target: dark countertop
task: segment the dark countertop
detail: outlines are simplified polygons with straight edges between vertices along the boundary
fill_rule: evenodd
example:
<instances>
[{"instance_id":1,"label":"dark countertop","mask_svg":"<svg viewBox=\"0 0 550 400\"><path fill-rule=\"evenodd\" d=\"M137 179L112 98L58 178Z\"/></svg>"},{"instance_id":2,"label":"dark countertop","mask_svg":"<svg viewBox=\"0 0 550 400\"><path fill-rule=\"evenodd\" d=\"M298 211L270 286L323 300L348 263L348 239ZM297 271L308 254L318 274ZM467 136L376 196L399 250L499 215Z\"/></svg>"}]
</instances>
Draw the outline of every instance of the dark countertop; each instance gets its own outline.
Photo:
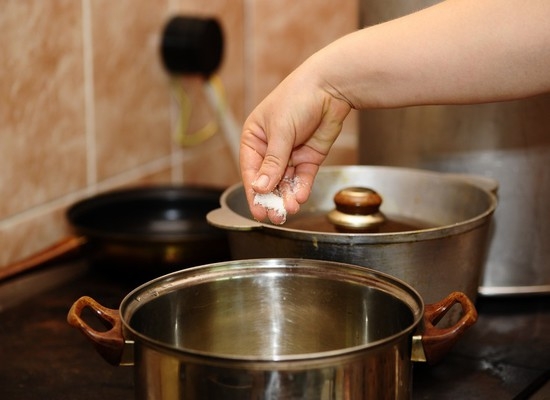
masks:
<instances>
[{"instance_id":1,"label":"dark countertop","mask_svg":"<svg viewBox=\"0 0 550 400\"><path fill-rule=\"evenodd\" d=\"M20 400L67 399L75 400L100 399L133 399L133 372L131 367L113 367L103 360L80 333L66 323L66 315L73 302L82 295L89 295L107 307L117 308L122 299L138 283L117 283L96 275L79 266L83 271L67 282L60 281L49 290L45 284L41 294L33 294L23 285L13 282L0 285L0 302L7 297L16 298L8 292L16 288L20 294L28 294L29 299L19 298L5 310L0 303L0 349L0 399ZM414 364L413 398L418 400L443 399L513 399L550 368L550 296L532 296L534 297L480 298L477 302L479 320L458 343L451 353L439 365ZM550 398L540 393L532 399ZM39 276L35 280L42 282L46 279Z\"/></svg>"},{"instance_id":2,"label":"dark countertop","mask_svg":"<svg viewBox=\"0 0 550 400\"><path fill-rule=\"evenodd\" d=\"M431 367L424 365L415 365L414 398L426 400L431 399L528 399L526 388L540 377L548 375L550 368L550 296L534 296L530 297L480 297L476 304L479 315L478 321L457 344L450 354L438 365ZM550 390L545 396L540 398L550 399Z\"/></svg>"}]
</instances>

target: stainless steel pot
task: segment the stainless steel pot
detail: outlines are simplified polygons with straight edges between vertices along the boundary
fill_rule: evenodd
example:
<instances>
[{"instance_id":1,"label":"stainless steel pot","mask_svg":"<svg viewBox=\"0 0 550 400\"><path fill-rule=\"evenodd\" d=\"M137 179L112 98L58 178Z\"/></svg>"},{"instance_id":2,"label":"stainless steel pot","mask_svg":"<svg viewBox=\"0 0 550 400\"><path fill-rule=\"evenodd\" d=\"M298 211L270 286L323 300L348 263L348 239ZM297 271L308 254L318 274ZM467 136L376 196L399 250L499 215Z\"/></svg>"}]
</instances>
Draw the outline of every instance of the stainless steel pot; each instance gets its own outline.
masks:
<instances>
[{"instance_id":1,"label":"stainless steel pot","mask_svg":"<svg viewBox=\"0 0 550 400\"><path fill-rule=\"evenodd\" d=\"M425 307L420 295L408 285L390 276L361 267L345 264L299 259L265 259L218 263L184 270L159 278L137 288L122 300L119 310L105 308L89 297L83 297L75 302L68 315L68 322L82 331L108 361L114 364L133 364L135 369L136 399L314 399L318 400L409 399L411 395L412 360L438 361L476 320L477 314L472 302L462 293L452 293L439 303ZM439 329L433 325L457 302L463 308L463 317L450 329ZM82 319L82 312L89 307L104 321L112 325L109 331L97 331Z\"/></svg>"},{"instance_id":2,"label":"stainless steel pot","mask_svg":"<svg viewBox=\"0 0 550 400\"><path fill-rule=\"evenodd\" d=\"M475 300L480 276L485 258L491 217L497 204L496 197L491 191L481 187L477 179L406 168L353 166L349 167L321 167L313 187L310 199L302 206L299 214L289 217L286 224L278 226L253 220L250 216L242 184L237 184L227 189L221 197L221 207L207 214L208 221L215 226L228 230L231 255L235 259L282 257L300 257L344 262L373 268L403 280L418 290L426 302L434 302L453 291L461 291ZM316 214L334 209L333 196L341 189L350 186L363 186L375 189L385 199L380 209L386 215L396 215L429 224L431 228L402 232L376 233L344 233L288 228L296 218L302 218L302 214Z\"/></svg>"},{"instance_id":3,"label":"stainless steel pot","mask_svg":"<svg viewBox=\"0 0 550 400\"><path fill-rule=\"evenodd\" d=\"M499 180L499 206L494 215L495 227L479 289L482 295L498 295L550 293L550 208L548 204L550 200L550 93L521 100L485 104L425 106L378 110L372 109L360 111L359 163L369 165L386 165L430 169L435 171L480 174ZM360 0L361 26L368 26L399 17L435 3L440 0Z\"/></svg>"}]
</instances>

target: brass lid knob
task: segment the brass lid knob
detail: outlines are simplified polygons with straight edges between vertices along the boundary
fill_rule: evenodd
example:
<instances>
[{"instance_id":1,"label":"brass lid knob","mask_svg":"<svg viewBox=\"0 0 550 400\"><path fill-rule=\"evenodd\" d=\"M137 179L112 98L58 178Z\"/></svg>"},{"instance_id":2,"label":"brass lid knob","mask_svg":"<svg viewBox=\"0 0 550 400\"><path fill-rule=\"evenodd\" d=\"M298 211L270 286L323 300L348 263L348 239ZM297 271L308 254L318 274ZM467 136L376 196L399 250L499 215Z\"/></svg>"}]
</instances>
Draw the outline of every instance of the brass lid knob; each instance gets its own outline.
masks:
<instances>
[{"instance_id":1,"label":"brass lid knob","mask_svg":"<svg viewBox=\"0 0 550 400\"><path fill-rule=\"evenodd\" d=\"M327 214L329 221L335 225L338 230L349 232L366 232L373 231L385 222L385 217L379 210L382 203L382 197L375 191L369 188L359 187L350 187L340 190L334 197L334 201L336 208Z\"/></svg>"}]
</instances>

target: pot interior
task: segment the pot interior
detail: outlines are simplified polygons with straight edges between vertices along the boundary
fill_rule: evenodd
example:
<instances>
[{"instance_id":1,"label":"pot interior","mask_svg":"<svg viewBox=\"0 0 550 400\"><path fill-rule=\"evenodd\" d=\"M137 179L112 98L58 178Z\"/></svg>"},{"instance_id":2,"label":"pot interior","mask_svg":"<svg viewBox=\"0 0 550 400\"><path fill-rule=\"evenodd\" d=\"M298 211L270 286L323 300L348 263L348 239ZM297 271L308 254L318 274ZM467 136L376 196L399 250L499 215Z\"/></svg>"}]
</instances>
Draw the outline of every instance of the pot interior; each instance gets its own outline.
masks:
<instances>
[{"instance_id":1,"label":"pot interior","mask_svg":"<svg viewBox=\"0 0 550 400\"><path fill-rule=\"evenodd\" d=\"M333 234L339 232L327 221L327 214L335 208L334 195L339 191L347 187L358 187L371 188L379 193L384 201L379 210L389 218L394 226L380 232L382 234L439 229L445 227L457 230L461 226L465 229L470 229L467 224L485 218L493 212L496 206L496 198L484 188L477 184L473 176L469 181L466 175L461 178L436 172L414 169L391 167L365 166L353 166L339 167L320 167L308 201L301 205L299 214L289 215L285 224L271 227L280 231L320 232ZM236 185L226 190L222 199L231 211L243 217L251 219L245 194L242 185Z\"/></svg>"},{"instance_id":2,"label":"pot interior","mask_svg":"<svg viewBox=\"0 0 550 400\"><path fill-rule=\"evenodd\" d=\"M170 283L155 284L130 296L129 327L138 337L175 350L241 359L274 360L372 346L406 333L416 325L423 305L417 294L400 282L367 269L318 261L277 262L272 260L266 263L243 261L220 264L206 269L202 267L181 271L182 275L172 275Z\"/></svg>"}]
</instances>

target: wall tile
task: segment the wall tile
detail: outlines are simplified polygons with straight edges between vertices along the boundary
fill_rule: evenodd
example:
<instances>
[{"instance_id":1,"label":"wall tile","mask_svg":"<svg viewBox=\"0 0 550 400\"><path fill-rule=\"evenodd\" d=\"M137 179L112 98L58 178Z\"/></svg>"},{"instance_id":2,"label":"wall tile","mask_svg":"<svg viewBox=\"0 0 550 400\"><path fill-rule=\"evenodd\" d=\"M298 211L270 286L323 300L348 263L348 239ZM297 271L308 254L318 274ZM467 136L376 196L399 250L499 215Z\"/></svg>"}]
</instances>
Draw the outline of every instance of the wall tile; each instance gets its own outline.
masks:
<instances>
[{"instance_id":1,"label":"wall tile","mask_svg":"<svg viewBox=\"0 0 550 400\"><path fill-rule=\"evenodd\" d=\"M222 135L217 135L201 146L194 149L192 154L185 157L183 161L183 181L190 184L204 185L218 187L226 187L239 181L239 172L237 164L235 163Z\"/></svg>"},{"instance_id":2,"label":"wall tile","mask_svg":"<svg viewBox=\"0 0 550 400\"><path fill-rule=\"evenodd\" d=\"M2 53L0 60L0 182L0 218L6 217L71 192L85 185L86 150L85 146L82 47L81 3L70 0L51 0L47 2L38 2L31 0L3 1L0 16L0 46Z\"/></svg>"},{"instance_id":3,"label":"wall tile","mask_svg":"<svg viewBox=\"0 0 550 400\"><path fill-rule=\"evenodd\" d=\"M257 103L266 95L288 74L313 53L337 38L356 29L358 25L357 9L358 5L358 0L344 0L337 2L326 0L312 0L305 2L289 0L267 1L256 0L252 4L250 12L250 45L251 49L248 53L251 59L247 60L247 66L252 78L250 94L252 102Z\"/></svg>"},{"instance_id":4,"label":"wall tile","mask_svg":"<svg viewBox=\"0 0 550 400\"><path fill-rule=\"evenodd\" d=\"M97 176L99 181L170 153L171 147L168 79L162 68L159 50L161 33L168 13L168 2L160 0L152 2L144 0L91 0L91 17L93 52L93 77L95 105L95 132L97 151Z\"/></svg>"},{"instance_id":5,"label":"wall tile","mask_svg":"<svg viewBox=\"0 0 550 400\"><path fill-rule=\"evenodd\" d=\"M69 235L63 211L65 207L57 208L45 213L39 213L32 218L22 220L21 222L7 227L0 228L0 241L2 249L0 253L0 277L7 273L1 268L11 268L14 261L18 262L29 257L39 255L44 250Z\"/></svg>"},{"instance_id":6,"label":"wall tile","mask_svg":"<svg viewBox=\"0 0 550 400\"><path fill-rule=\"evenodd\" d=\"M195 0L180 0L178 14L203 17L213 17L217 18L221 25L224 36L224 57L221 64L219 73L225 87L231 108L237 119L242 122L245 116L244 105L244 47L245 43L244 34L244 5L243 0L211 0L207 2L199 2Z\"/></svg>"},{"instance_id":7,"label":"wall tile","mask_svg":"<svg viewBox=\"0 0 550 400\"><path fill-rule=\"evenodd\" d=\"M204 143L194 148L180 148L173 139L178 110L171 84L182 85L192 97L194 112L189 129L195 130L217 117L211 105L205 98L202 83L197 77L180 77L173 81L164 70L159 55L160 36L165 24L174 13L214 16L219 19L225 34L225 54L219 73L225 88L229 105L239 127L249 111L272 87L309 54L341 34L352 29L357 13L355 0L346 0L337 3L321 0L310 2L243 0L159 0L154 2L143 0L5 0L0 18L2 56L0 63L0 268L46 248L69 234L64 215L67 207L82 198L117 187L172 182L209 185L223 187L238 181L240 175L221 131ZM355 144L352 135L339 138L331 157L349 161L349 151Z\"/></svg>"},{"instance_id":8,"label":"wall tile","mask_svg":"<svg viewBox=\"0 0 550 400\"><path fill-rule=\"evenodd\" d=\"M313 53L341 36L358 28L358 0L345 0L337 2L326 0L314 0L303 2L289 0L267 1L256 0L249 11L250 17L250 32L246 33L250 39L250 49L247 53L250 57L245 64L249 77L247 95L248 107L252 109L257 104L280 82L294 69ZM324 164L353 164L357 159L358 115L353 111L346 120L341 134Z\"/></svg>"},{"instance_id":9,"label":"wall tile","mask_svg":"<svg viewBox=\"0 0 550 400\"><path fill-rule=\"evenodd\" d=\"M238 131L236 136L240 136L240 128L245 117L244 100L245 81L244 74L244 5L242 0L214 0L207 2L199 2L192 0L180 0L179 6L177 10L177 14L201 17L215 17L220 23L224 36L224 54L220 69L217 73L220 77L226 97L230 112L237 123ZM227 186L239 180L239 173L235 166L235 162L229 149L223 129L223 124L218 124L219 128L215 137L194 148L186 148L182 150L184 154L181 165L184 181L199 184L209 184L215 186ZM218 118L214 109L205 97L202 77L180 77L177 82L187 91L193 100L193 111L189 127L189 132L194 132L212 121Z\"/></svg>"}]
</instances>

